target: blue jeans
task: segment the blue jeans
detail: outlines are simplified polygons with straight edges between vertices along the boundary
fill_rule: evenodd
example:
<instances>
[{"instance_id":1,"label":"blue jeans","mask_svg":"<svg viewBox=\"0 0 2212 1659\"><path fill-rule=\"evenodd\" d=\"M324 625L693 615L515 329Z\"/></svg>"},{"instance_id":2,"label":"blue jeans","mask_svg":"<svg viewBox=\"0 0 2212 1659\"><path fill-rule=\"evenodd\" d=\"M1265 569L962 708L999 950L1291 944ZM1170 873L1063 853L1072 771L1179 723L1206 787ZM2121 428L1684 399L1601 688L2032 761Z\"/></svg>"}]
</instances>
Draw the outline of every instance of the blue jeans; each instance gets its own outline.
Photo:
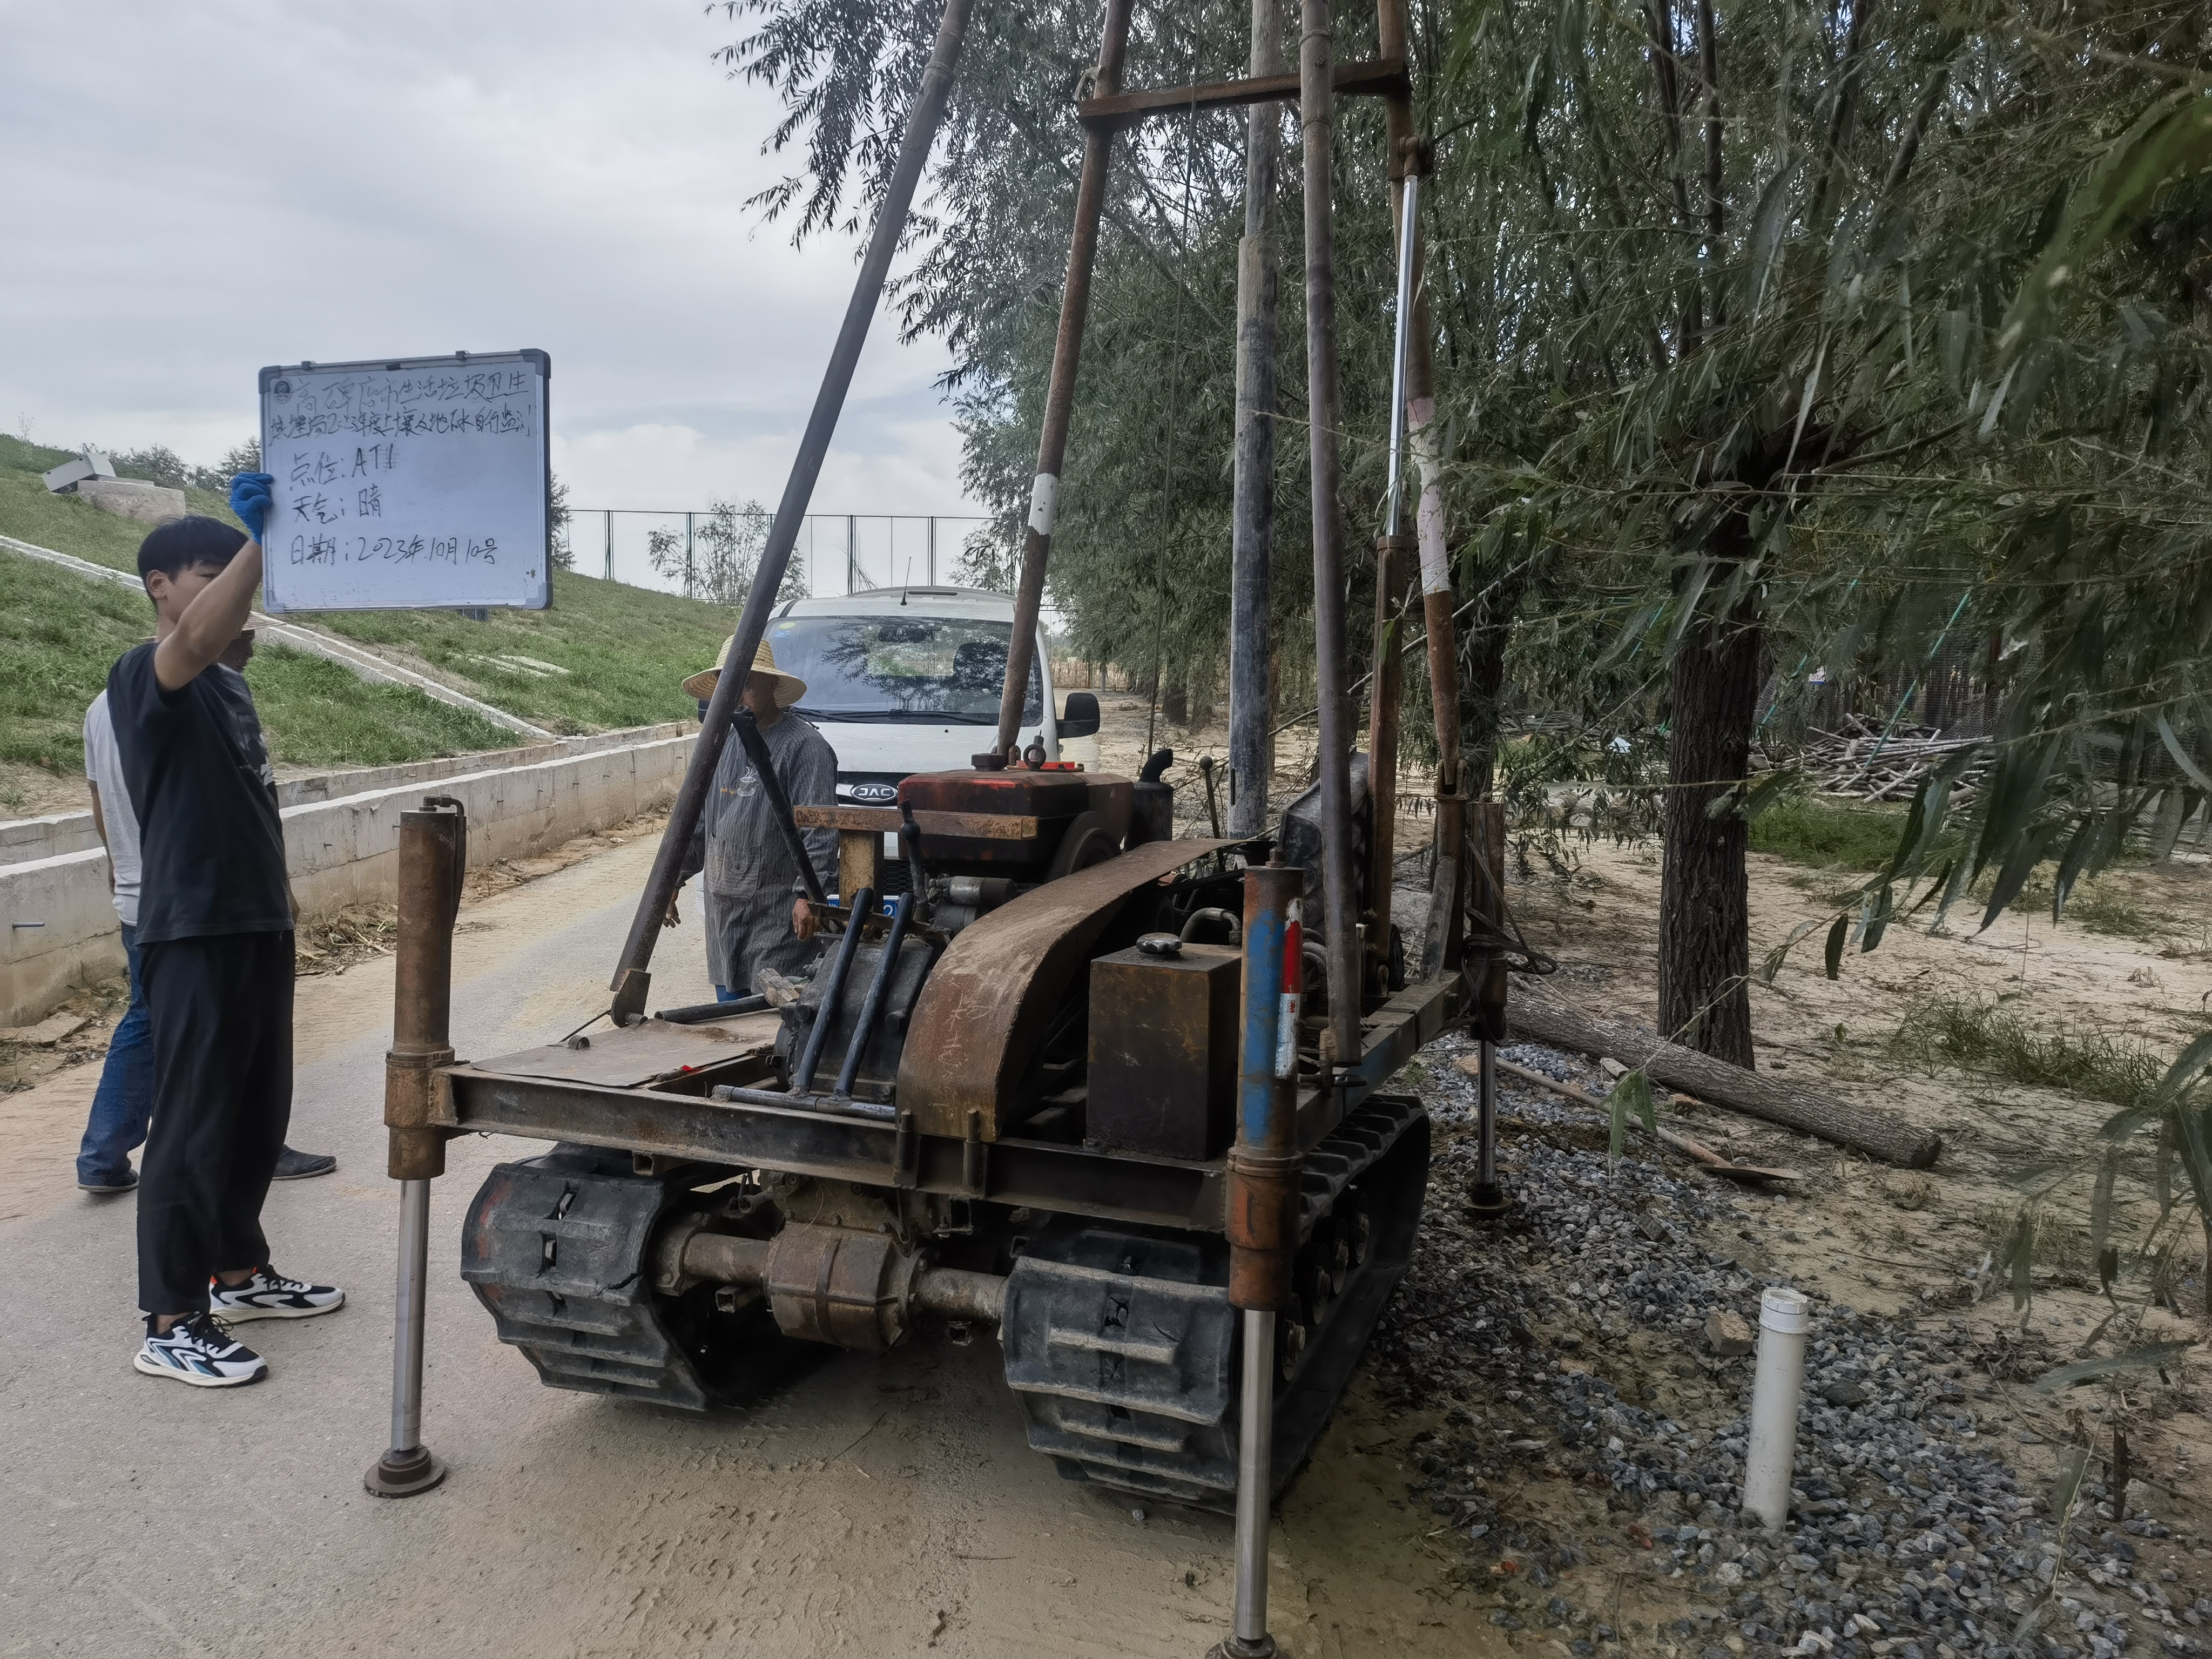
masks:
<instances>
[{"instance_id":1,"label":"blue jeans","mask_svg":"<svg viewBox=\"0 0 2212 1659\"><path fill-rule=\"evenodd\" d=\"M78 1182L89 1185L111 1185L128 1177L131 1152L146 1141L154 1100L154 1073L151 1022L141 985L140 962L134 927L125 923L120 930L128 963L131 999L128 1009L112 1036L102 1073L92 1104L76 1165Z\"/></svg>"}]
</instances>

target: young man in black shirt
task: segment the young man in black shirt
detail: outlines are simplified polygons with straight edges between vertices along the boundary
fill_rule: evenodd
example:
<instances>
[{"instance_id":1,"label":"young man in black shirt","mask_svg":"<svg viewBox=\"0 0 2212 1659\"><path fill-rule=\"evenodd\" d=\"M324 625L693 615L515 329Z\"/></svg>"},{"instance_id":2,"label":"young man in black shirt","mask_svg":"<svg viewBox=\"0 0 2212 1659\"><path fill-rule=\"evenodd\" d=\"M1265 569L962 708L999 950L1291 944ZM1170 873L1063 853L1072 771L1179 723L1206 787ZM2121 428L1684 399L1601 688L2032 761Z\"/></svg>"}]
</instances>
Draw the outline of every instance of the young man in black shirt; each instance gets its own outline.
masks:
<instances>
[{"instance_id":1,"label":"young man in black shirt","mask_svg":"<svg viewBox=\"0 0 2212 1659\"><path fill-rule=\"evenodd\" d=\"M141 545L138 567L157 615L156 641L128 652L111 669L106 694L124 778L142 833L142 869L137 944L153 1036L155 1104L138 1194L139 1294L147 1334L133 1364L141 1371L208 1388L254 1382L267 1373L264 1360L228 1334L226 1321L319 1315L342 1305L343 1291L284 1278L270 1267L258 1216L289 1121L295 923L272 774L253 705L242 678L217 661L245 622L264 564L258 538L274 479L252 473L234 480L230 503L254 537L211 519L191 516L156 528Z\"/></svg>"}]
</instances>

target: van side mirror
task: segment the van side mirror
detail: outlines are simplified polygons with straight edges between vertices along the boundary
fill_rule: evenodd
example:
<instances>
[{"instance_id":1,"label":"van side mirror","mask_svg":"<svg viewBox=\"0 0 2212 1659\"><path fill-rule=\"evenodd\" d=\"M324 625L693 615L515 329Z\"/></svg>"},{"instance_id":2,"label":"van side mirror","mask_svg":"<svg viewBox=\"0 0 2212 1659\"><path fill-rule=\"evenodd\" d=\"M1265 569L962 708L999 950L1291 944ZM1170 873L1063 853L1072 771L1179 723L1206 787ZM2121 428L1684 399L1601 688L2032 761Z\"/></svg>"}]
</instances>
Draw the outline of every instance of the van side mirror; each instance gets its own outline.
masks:
<instances>
[{"instance_id":1,"label":"van side mirror","mask_svg":"<svg viewBox=\"0 0 2212 1659\"><path fill-rule=\"evenodd\" d=\"M1056 724L1060 739L1095 736L1100 729L1102 718L1097 699L1092 692L1078 690L1066 694L1064 711Z\"/></svg>"}]
</instances>

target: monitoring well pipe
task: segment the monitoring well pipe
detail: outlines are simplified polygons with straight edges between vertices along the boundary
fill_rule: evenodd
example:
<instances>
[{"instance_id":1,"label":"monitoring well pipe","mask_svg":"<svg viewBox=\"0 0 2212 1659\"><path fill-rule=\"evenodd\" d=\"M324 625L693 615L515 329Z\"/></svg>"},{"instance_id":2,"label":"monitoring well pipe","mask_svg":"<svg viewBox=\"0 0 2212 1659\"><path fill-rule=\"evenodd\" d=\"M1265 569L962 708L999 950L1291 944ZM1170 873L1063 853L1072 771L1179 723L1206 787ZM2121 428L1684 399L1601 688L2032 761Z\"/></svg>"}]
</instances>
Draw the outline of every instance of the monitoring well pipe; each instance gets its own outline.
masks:
<instances>
[{"instance_id":1,"label":"monitoring well pipe","mask_svg":"<svg viewBox=\"0 0 2212 1659\"><path fill-rule=\"evenodd\" d=\"M1763 1292L1742 1502L1743 1510L1757 1516L1769 1531L1781 1530L1787 1523L1809 1319L1809 1301L1800 1291L1773 1285Z\"/></svg>"}]
</instances>

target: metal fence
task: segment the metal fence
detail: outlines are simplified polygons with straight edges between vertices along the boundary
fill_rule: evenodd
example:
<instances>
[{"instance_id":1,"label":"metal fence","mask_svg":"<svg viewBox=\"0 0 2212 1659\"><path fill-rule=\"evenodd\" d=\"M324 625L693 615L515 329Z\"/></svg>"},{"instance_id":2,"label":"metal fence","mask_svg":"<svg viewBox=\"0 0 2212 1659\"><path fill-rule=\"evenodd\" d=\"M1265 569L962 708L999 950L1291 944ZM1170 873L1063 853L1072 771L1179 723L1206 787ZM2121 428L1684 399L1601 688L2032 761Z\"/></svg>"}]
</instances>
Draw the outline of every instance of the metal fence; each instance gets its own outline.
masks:
<instances>
[{"instance_id":1,"label":"metal fence","mask_svg":"<svg viewBox=\"0 0 2212 1659\"><path fill-rule=\"evenodd\" d=\"M933 586L956 581L963 545L975 531L990 521L984 515L811 514L805 519L793 556L813 595L833 595L902 585ZM695 592L697 583L688 575L699 563L701 526L711 516L708 510L571 509L567 532L573 569L631 585L677 592ZM678 552L686 556L681 568L656 570L649 551L655 532L661 532L672 561Z\"/></svg>"}]
</instances>

